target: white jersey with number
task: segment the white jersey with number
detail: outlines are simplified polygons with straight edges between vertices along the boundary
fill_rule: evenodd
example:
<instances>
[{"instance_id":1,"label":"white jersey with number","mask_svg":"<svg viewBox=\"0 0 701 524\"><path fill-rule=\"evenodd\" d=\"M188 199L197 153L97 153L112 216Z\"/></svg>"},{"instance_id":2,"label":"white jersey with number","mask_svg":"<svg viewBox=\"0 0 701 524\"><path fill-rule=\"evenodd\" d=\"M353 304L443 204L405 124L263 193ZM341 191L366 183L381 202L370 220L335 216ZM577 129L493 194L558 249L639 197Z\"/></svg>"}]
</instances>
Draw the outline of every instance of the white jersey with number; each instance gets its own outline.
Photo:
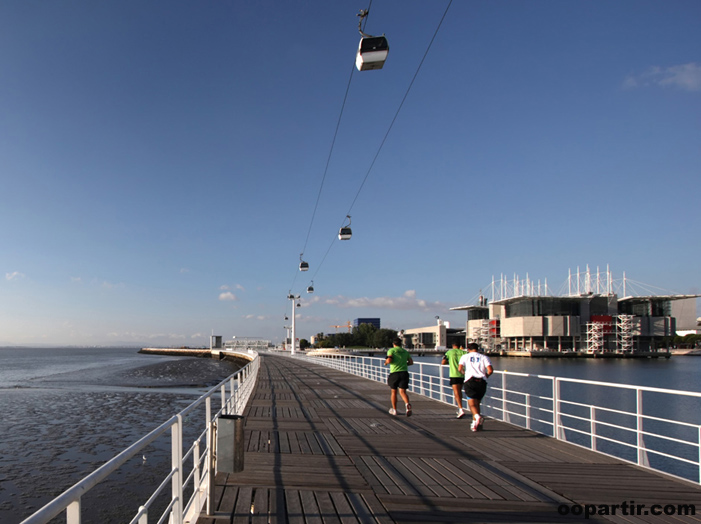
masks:
<instances>
[{"instance_id":1,"label":"white jersey with number","mask_svg":"<svg viewBox=\"0 0 701 524\"><path fill-rule=\"evenodd\" d=\"M462 356L459 362L459 365L463 366L465 373L465 379L467 380L472 377L486 379L487 375L486 371L488 366L492 366L490 359L486 355L473 351Z\"/></svg>"}]
</instances>

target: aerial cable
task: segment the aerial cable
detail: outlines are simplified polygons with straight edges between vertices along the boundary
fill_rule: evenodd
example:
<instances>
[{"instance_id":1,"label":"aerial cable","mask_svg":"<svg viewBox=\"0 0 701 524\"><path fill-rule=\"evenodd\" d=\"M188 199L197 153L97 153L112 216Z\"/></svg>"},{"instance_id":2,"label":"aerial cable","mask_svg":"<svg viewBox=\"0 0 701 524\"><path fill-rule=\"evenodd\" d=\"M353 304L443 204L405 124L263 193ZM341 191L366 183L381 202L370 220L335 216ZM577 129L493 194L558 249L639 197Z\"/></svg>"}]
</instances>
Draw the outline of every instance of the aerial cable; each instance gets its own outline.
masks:
<instances>
[{"instance_id":1,"label":"aerial cable","mask_svg":"<svg viewBox=\"0 0 701 524\"><path fill-rule=\"evenodd\" d=\"M452 0L450 0L427 48L408 87L400 104L386 132L372 161L354 199L351 204L346 215L350 214L369 176L391 131L408 96L437 35L452 3Z\"/></svg>"},{"instance_id":2,"label":"aerial cable","mask_svg":"<svg viewBox=\"0 0 701 524\"><path fill-rule=\"evenodd\" d=\"M312 215L305 241L302 251L302 255L306 250L306 249L318 207L324 184L328 171L332 155L337 137L348 96L355 67L352 66L341 108L338 118L330 149L327 159L321 183Z\"/></svg>"},{"instance_id":3,"label":"aerial cable","mask_svg":"<svg viewBox=\"0 0 701 524\"><path fill-rule=\"evenodd\" d=\"M352 67L350 76L349 76L340 112L338 118L326 163L317 197L302 252L303 255L306 250L317 210L325 181L338 134L345 107L347 101L355 67ZM373 0L370 0L368 8L360 11L358 15L360 18L358 26L359 32L364 35L361 24L367 24L367 19L369 15Z\"/></svg>"},{"instance_id":4,"label":"aerial cable","mask_svg":"<svg viewBox=\"0 0 701 524\"><path fill-rule=\"evenodd\" d=\"M326 163L318 193L310 222L301 255L303 256L308 244L324 185L328 172L335 145L348 97L355 67L352 67L348 80L342 104L337 121L334 133ZM367 20L372 3L372 0L370 2L367 9L360 12L359 30L362 33L361 25L364 21L367 25ZM294 288L298 274L297 270L293 279L292 288Z\"/></svg>"},{"instance_id":5,"label":"aerial cable","mask_svg":"<svg viewBox=\"0 0 701 524\"><path fill-rule=\"evenodd\" d=\"M353 208L366 182L395 123L404 104L423 65L452 4L452 0L450 0L443 14L411 81L393 118L368 169L364 178L350 206L346 215L350 215ZM313 276L315 278L337 238L335 235L332 241L322 259L320 263L316 266L316 270Z\"/></svg>"}]
</instances>

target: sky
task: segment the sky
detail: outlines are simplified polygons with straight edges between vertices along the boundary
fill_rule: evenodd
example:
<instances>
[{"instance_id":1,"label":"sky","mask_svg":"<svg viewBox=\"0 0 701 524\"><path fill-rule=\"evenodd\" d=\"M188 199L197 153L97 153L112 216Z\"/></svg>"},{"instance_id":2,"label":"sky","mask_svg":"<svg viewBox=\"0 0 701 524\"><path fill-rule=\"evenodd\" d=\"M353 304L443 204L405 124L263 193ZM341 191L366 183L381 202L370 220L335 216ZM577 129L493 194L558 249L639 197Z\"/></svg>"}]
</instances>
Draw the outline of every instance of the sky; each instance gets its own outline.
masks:
<instances>
[{"instance_id":1,"label":"sky","mask_svg":"<svg viewBox=\"0 0 701 524\"><path fill-rule=\"evenodd\" d=\"M349 1L65 1L5 0L0 9L0 345L78 345L207 346L211 334L282 341L292 308L288 293L301 295L295 318L298 338L334 332L353 318L381 317L382 326L398 330L435 324L435 317L463 327L466 314L449 308L474 303L501 274L545 281L555 293L577 267L605 270L673 293L701 293L700 193L701 145L701 5L697 0L544 1L374 0L363 30L386 35L391 49L383 70L353 70L359 40L357 12L369 6ZM353 239L336 239L349 214ZM309 263L309 272L299 272L300 257Z\"/></svg>"}]
</instances>

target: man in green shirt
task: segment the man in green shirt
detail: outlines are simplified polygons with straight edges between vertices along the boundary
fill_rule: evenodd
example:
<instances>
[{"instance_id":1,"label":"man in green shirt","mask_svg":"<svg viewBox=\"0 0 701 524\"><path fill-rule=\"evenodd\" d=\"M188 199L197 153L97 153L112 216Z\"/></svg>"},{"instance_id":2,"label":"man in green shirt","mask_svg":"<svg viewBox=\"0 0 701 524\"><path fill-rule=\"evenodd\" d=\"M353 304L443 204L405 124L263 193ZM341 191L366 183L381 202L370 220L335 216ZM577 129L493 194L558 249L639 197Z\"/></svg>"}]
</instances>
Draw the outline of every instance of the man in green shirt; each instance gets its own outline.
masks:
<instances>
[{"instance_id":1,"label":"man in green shirt","mask_svg":"<svg viewBox=\"0 0 701 524\"><path fill-rule=\"evenodd\" d=\"M462 389L464 382L464 374L460 372L459 367L460 358L467 352L458 348L458 344L453 344L452 349L446 352L441 363L443 365L449 365L449 382L453 390L455 399L458 407L457 417L458 419L462 418L465 414L462 401Z\"/></svg>"},{"instance_id":2,"label":"man in green shirt","mask_svg":"<svg viewBox=\"0 0 701 524\"><path fill-rule=\"evenodd\" d=\"M408 366L413 365L413 361L408 351L401 347L401 340L398 338L393 341L394 346L388 350L387 356L384 365L390 365L390 373L388 377L388 384L391 390L391 408L388 412L392 415L397 415L397 390L404 401L406 405L406 416L409 417L412 413L412 408L406 391L409 385L409 379Z\"/></svg>"}]
</instances>

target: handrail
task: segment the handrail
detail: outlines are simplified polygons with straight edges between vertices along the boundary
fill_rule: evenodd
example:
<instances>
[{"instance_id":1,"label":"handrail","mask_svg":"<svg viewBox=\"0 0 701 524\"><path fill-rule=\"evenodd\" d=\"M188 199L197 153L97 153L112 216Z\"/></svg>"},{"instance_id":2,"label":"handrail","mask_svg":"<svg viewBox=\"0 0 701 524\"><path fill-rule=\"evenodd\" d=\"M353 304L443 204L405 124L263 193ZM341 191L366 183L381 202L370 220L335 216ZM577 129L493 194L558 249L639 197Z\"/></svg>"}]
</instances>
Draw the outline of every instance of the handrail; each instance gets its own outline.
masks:
<instances>
[{"instance_id":1,"label":"handrail","mask_svg":"<svg viewBox=\"0 0 701 524\"><path fill-rule=\"evenodd\" d=\"M45 524L65 510L67 524L79 524L81 520L81 498L88 492L148 446L171 430L171 469L156 490L140 508L131 522L140 524L148 522L148 509L170 481L172 488L171 501L158 522L163 521L170 516L170 522L184 524L196 520L210 494L207 488L212 472L206 467L204 473L197 471L201 468L202 458L207 458L213 451L208 437L201 456L199 450L202 439L211 434L213 423L220 414L241 414L254 388L260 363L258 352L250 351L243 353L230 352L231 355L238 355L250 360L248 364L221 382L184 409L153 430L24 520L20 524ZM205 428L191 446L183 456L183 419L204 403L206 407ZM221 392L221 408L212 415L210 400ZM192 481L192 497L183 505L183 488ZM194 457L191 474L184 476L185 460ZM227 383L230 387L227 394Z\"/></svg>"},{"instance_id":2,"label":"handrail","mask_svg":"<svg viewBox=\"0 0 701 524\"><path fill-rule=\"evenodd\" d=\"M482 404L484 413L491 417L610 456L644 467L665 473L680 479L701 483L701 423L661 417L644 412L643 397L649 394L662 394L701 403L701 393L652 387L504 371L495 371L497 385L491 386ZM453 393L447 377L447 367L431 363L416 363L410 369L411 376L410 391L446 404L455 405ZM385 381L390 371L383 366L384 358L328 354L311 356L296 355L297 358L307 358L321 364L380 382ZM593 388L605 388L607 399L616 394L618 409L596 404L596 399L587 397L593 404L586 404L563 398L562 384ZM596 417L603 415L632 417L629 428ZM625 392L635 392L635 399L628 398L632 408L621 407ZM507 377L516 377L527 380L529 386L515 386ZM534 380L542 382L540 390L549 390L549 396L533 392ZM650 464L650 455L671 459ZM635 460L623 450L635 450ZM656 447L658 441L664 443L664 452ZM683 465L695 466L694 471L684 470ZM539 432L533 425L542 425ZM691 413L701 413L700 407ZM518 395L518 402L512 399Z\"/></svg>"}]
</instances>

